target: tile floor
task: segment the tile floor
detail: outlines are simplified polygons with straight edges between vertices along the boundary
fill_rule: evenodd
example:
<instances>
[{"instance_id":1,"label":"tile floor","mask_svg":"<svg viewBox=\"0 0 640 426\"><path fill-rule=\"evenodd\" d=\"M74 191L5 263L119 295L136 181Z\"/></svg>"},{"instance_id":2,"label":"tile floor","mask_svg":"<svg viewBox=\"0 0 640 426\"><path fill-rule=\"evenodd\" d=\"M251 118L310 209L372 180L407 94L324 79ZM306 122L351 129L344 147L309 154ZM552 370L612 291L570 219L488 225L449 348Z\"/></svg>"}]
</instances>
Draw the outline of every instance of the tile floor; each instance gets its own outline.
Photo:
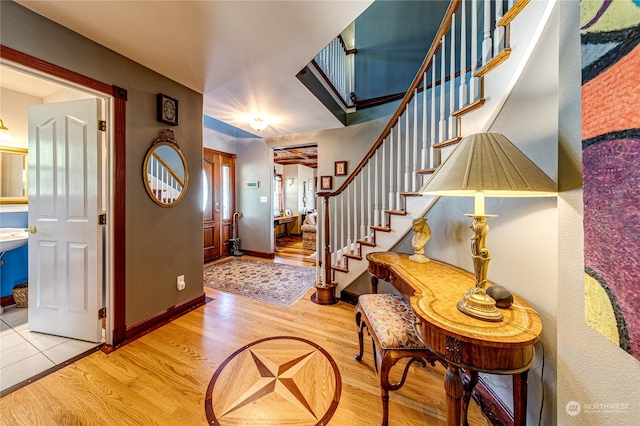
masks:
<instances>
[{"instance_id":1,"label":"tile floor","mask_svg":"<svg viewBox=\"0 0 640 426\"><path fill-rule=\"evenodd\" d=\"M44 371L68 360L97 346L96 343L89 342L34 332L28 331L28 308L17 308L13 305L5 308L4 312L0 315L0 391L3 391Z\"/></svg>"}]
</instances>

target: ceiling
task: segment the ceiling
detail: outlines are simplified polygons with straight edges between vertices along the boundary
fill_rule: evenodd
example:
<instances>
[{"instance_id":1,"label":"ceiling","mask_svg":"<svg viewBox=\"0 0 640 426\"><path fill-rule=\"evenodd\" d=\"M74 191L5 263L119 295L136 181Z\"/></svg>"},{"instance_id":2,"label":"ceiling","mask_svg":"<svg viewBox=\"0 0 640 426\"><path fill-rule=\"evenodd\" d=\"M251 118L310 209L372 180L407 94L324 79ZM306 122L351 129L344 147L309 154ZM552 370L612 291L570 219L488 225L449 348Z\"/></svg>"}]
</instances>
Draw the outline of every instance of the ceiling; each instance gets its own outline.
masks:
<instances>
[{"instance_id":1,"label":"ceiling","mask_svg":"<svg viewBox=\"0 0 640 426\"><path fill-rule=\"evenodd\" d=\"M312 145L292 147L274 148L274 163L282 165L291 165L298 164L313 168L317 168L317 156L318 158L317 144Z\"/></svg>"},{"instance_id":2,"label":"ceiling","mask_svg":"<svg viewBox=\"0 0 640 426\"><path fill-rule=\"evenodd\" d=\"M248 124L248 118L255 113L268 117L270 126L258 134L265 137L293 134L342 127L341 123L295 77L315 55L363 12L374 0L326 1L285 0L281 1L151 1L44 1L16 0L19 4L204 95L204 114L253 134L257 134Z\"/></svg>"}]
</instances>

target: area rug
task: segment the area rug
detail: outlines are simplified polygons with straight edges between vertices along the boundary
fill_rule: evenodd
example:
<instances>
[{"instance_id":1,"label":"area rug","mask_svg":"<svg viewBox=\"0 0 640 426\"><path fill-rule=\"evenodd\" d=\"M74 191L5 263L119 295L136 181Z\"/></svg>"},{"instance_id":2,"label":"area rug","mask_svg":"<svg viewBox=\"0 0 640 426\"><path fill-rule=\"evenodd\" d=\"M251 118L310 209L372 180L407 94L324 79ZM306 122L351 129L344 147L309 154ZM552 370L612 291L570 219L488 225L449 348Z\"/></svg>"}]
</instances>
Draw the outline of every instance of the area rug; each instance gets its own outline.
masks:
<instances>
[{"instance_id":1,"label":"area rug","mask_svg":"<svg viewBox=\"0 0 640 426\"><path fill-rule=\"evenodd\" d=\"M204 286L252 298L267 303L283 307L290 307L306 294L308 290L312 288L315 283L316 272L314 268L302 267L248 259L233 257L208 265L204 267Z\"/></svg>"}]
</instances>

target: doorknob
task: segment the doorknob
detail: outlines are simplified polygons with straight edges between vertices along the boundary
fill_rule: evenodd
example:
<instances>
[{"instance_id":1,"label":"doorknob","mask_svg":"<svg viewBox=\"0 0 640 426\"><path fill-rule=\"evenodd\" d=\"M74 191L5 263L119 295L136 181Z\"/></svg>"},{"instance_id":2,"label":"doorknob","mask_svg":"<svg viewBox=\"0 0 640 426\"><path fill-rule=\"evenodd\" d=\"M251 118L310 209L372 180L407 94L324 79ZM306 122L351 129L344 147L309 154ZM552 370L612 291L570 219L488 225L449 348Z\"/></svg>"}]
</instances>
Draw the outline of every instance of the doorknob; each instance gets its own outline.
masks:
<instances>
[{"instance_id":1,"label":"doorknob","mask_svg":"<svg viewBox=\"0 0 640 426\"><path fill-rule=\"evenodd\" d=\"M36 227L32 225L33 226L29 226L26 230L25 228L25 232L32 233L32 234L36 233L37 229Z\"/></svg>"},{"instance_id":2,"label":"doorknob","mask_svg":"<svg viewBox=\"0 0 640 426\"><path fill-rule=\"evenodd\" d=\"M220 212L220 209L215 209L215 212L218 213Z\"/></svg>"}]
</instances>

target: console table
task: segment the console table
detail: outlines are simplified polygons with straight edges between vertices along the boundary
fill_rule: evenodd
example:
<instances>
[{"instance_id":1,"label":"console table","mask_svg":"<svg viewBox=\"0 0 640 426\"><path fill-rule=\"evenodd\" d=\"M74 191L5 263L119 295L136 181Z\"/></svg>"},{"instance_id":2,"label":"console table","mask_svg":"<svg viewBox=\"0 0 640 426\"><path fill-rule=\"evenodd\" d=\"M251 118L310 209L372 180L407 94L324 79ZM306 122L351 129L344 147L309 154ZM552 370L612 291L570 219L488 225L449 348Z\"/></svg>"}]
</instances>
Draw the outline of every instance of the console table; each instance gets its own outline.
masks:
<instances>
[{"instance_id":1,"label":"console table","mask_svg":"<svg viewBox=\"0 0 640 426\"><path fill-rule=\"evenodd\" d=\"M447 425L467 425L467 410L471 393L478 381L478 372L513 375L514 425L526 425L527 373L535 358L534 344L542 330L540 317L521 299L514 294L514 307L501 310L505 318L499 322L487 322L470 317L457 309L457 303L466 291L475 285L474 274L446 263L433 260L426 263L412 262L407 254L388 252L367 253L373 293L377 293L378 278L391 282L409 300L417 318L416 327L421 338L442 360L447 368L444 379L446 394L446 413Z\"/></svg>"},{"instance_id":2,"label":"console table","mask_svg":"<svg viewBox=\"0 0 640 426\"><path fill-rule=\"evenodd\" d=\"M284 224L285 233L291 238L291 234L289 232L287 223L295 223L297 220L298 216L297 215L295 216L286 216L274 217L274 227L276 227L279 225Z\"/></svg>"}]
</instances>

